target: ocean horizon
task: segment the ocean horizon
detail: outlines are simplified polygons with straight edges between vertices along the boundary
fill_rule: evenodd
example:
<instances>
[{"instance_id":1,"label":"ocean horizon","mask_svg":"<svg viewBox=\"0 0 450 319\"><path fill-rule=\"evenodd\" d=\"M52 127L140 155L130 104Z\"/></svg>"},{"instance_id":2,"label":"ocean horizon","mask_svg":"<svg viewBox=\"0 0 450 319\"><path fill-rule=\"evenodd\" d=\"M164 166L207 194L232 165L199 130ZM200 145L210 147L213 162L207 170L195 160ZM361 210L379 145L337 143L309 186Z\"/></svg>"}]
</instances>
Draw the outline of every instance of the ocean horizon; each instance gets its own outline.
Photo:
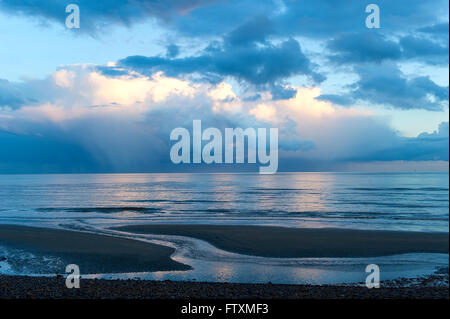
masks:
<instances>
[{"instance_id":1,"label":"ocean horizon","mask_svg":"<svg viewBox=\"0 0 450 319\"><path fill-rule=\"evenodd\" d=\"M224 250L194 236L174 236L170 234L139 234L110 229L130 225L204 225L263 226L305 229L335 229L373 231L399 231L423 233L448 233L449 186L447 173L351 173L310 172L306 173L281 173L274 175L261 175L254 173L219 173L83 174L17 175L0 175L0 224L30 226L93 233L140 240L175 248L171 259L194 268L186 271L99 273L83 273L88 278L128 278L244 282L307 283L351 283L364 281L366 265L376 263L383 269L383 279L389 279L430 274L440 267L448 266L448 254L424 253L412 253L384 256L349 258L328 257L320 258L280 258L255 256ZM50 253L36 256L25 250L0 245L0 255L8 258L1 263L0 273L9 274L43 275L61 271L61 261Z\"/></svg>"}]
</instances>

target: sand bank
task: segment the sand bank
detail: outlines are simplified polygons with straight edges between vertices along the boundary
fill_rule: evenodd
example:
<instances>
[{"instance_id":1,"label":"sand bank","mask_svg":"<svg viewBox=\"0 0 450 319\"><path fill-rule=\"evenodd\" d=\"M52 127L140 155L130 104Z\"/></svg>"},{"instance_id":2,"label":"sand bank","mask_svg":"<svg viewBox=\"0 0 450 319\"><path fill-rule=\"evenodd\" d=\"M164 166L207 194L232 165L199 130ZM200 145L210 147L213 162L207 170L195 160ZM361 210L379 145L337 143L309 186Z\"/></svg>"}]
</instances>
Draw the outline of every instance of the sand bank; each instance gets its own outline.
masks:
<instances>
[{"instance_id":1,"label":"sand bank","mask_svg":"<svg viewBox=\"0 0 450 319\"><path fill-rule=\"evenodd\" d=\"M21 249L32 253L58 257L62 260L64 265L71 264L78 264L83 273L106 273L129 272L137 272L167 270L183 270L190 269L190 267L172 260L170 256L174 252L173 248L122 238L71 231L10 225L0 225L0 245ZM62 273L66 269L61 269Z\"/></svg>"},{"instance_id":2,"label":"sand bank","mask_svg":"<svg viewBox=\"0 0 450 319\"><path fill-rule=\"evenodd\" d=\"M263 226L206 225L177 225L135 225L111 228L117 230L134 233L173 235L192 237L206 241L220 249L241 254L269 257L291 258L296 257L369 257L382 256L406 253L448 253L449 237L448 233L435 233L392 231L377 231L338 229L303 229Z\"/></svg>"}]
</instances>

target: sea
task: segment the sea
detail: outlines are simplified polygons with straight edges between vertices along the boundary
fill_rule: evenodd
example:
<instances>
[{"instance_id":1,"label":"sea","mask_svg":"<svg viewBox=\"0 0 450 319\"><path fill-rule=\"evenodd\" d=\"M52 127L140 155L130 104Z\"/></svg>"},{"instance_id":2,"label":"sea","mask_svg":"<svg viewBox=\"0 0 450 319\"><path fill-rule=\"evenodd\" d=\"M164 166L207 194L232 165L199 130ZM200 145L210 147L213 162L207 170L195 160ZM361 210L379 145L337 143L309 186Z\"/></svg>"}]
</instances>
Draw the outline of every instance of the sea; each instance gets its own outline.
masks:
<instances>
[{"instance_id":1,"label":"sea","mask_svg":"<svg viewBox=\"0 0 450 319\"><path fill-rule=\"evenodd\" d=\"M448 265L448 254L407 254L369 258L270 258L242 255L224 251L198 239L175 236L126 234L108 229L113 226L140 224L169 224L266 225L301 228L333 228L435 232L449 232L449 173L364 173L298 172L267 175L246 173L77 174L21 175L0 175L0 223L66 229L125 237L166 245L175 248L173 259L192 266L192 270L182 271L115 274L82 274L87 278L138 278L142 279L232 282L259 282L323 284L364 282L367 275L366 266L373 263L379 266L382 281L430 274ZM0 241L0 256L7 256L6 260L0 261L0 274L50 275L59 264L55 256L34 256L28 252L6 247Z\"/></svg>"}]
</instances>

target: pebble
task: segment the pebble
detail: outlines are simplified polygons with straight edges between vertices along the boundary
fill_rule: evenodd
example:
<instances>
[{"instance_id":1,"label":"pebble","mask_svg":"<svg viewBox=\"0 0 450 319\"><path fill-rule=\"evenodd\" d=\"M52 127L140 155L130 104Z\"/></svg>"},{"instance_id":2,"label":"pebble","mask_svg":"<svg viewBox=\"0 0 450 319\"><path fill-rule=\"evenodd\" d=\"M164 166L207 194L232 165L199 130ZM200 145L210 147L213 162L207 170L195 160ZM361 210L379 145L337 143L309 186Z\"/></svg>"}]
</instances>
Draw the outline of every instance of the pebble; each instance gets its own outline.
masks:
<instances>
[{"instance_id":1,"label":"pebble","mask_svg":"<svg viewBox=\"0 0 450 319\"><path fill-rule=\"evenodd\" d=\"M449 299L448 274L442 276L434 275L424 278L417 278L413 280L403 279L383 283L379 289L368 289L364 286L359 284L351 285L308 285L266 284L246 284L228 283L165 281L132 280L81 279L81 289L66 289L65 280L61 275L52 277L37 277L0 275L0 298L24 298L67 299L74 298L107 299L127 298L140 299L154 298L175 299L188 299L192 298L203 299L231 298L238 299L248 298L261 299L346 299L350 298L356 299Z\"/></svg>"}]
</instances>

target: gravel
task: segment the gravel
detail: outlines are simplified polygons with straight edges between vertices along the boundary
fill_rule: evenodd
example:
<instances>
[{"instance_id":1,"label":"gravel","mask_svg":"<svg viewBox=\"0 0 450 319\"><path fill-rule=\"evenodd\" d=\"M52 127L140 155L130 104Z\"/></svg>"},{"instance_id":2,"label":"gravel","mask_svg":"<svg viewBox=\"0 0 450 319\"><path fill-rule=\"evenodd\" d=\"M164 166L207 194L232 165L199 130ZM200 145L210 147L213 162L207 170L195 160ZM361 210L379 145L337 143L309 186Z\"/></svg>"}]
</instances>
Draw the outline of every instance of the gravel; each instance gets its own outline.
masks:
<instances>
[{"instance_id":1,"label":"gravel","mask_svg":"<svg viewBox=\"0 0 450 319\"><path fill-rule=\"evenodd\" d=\"M219 299L223 298L230 299L376 299L449 299L448 273L413 279L405 279L382 283L381 287L377 289L369 289L360 284L352 285L310 285L252 284L220 283L169 281L153 281L129 279L125 280L81 279L79 289L68 289L65 285L65 279L62 275L49 277L10 276L0 275L0 299L116 299L120 298L129 299Z\"/></svg>"}]
</instances>

